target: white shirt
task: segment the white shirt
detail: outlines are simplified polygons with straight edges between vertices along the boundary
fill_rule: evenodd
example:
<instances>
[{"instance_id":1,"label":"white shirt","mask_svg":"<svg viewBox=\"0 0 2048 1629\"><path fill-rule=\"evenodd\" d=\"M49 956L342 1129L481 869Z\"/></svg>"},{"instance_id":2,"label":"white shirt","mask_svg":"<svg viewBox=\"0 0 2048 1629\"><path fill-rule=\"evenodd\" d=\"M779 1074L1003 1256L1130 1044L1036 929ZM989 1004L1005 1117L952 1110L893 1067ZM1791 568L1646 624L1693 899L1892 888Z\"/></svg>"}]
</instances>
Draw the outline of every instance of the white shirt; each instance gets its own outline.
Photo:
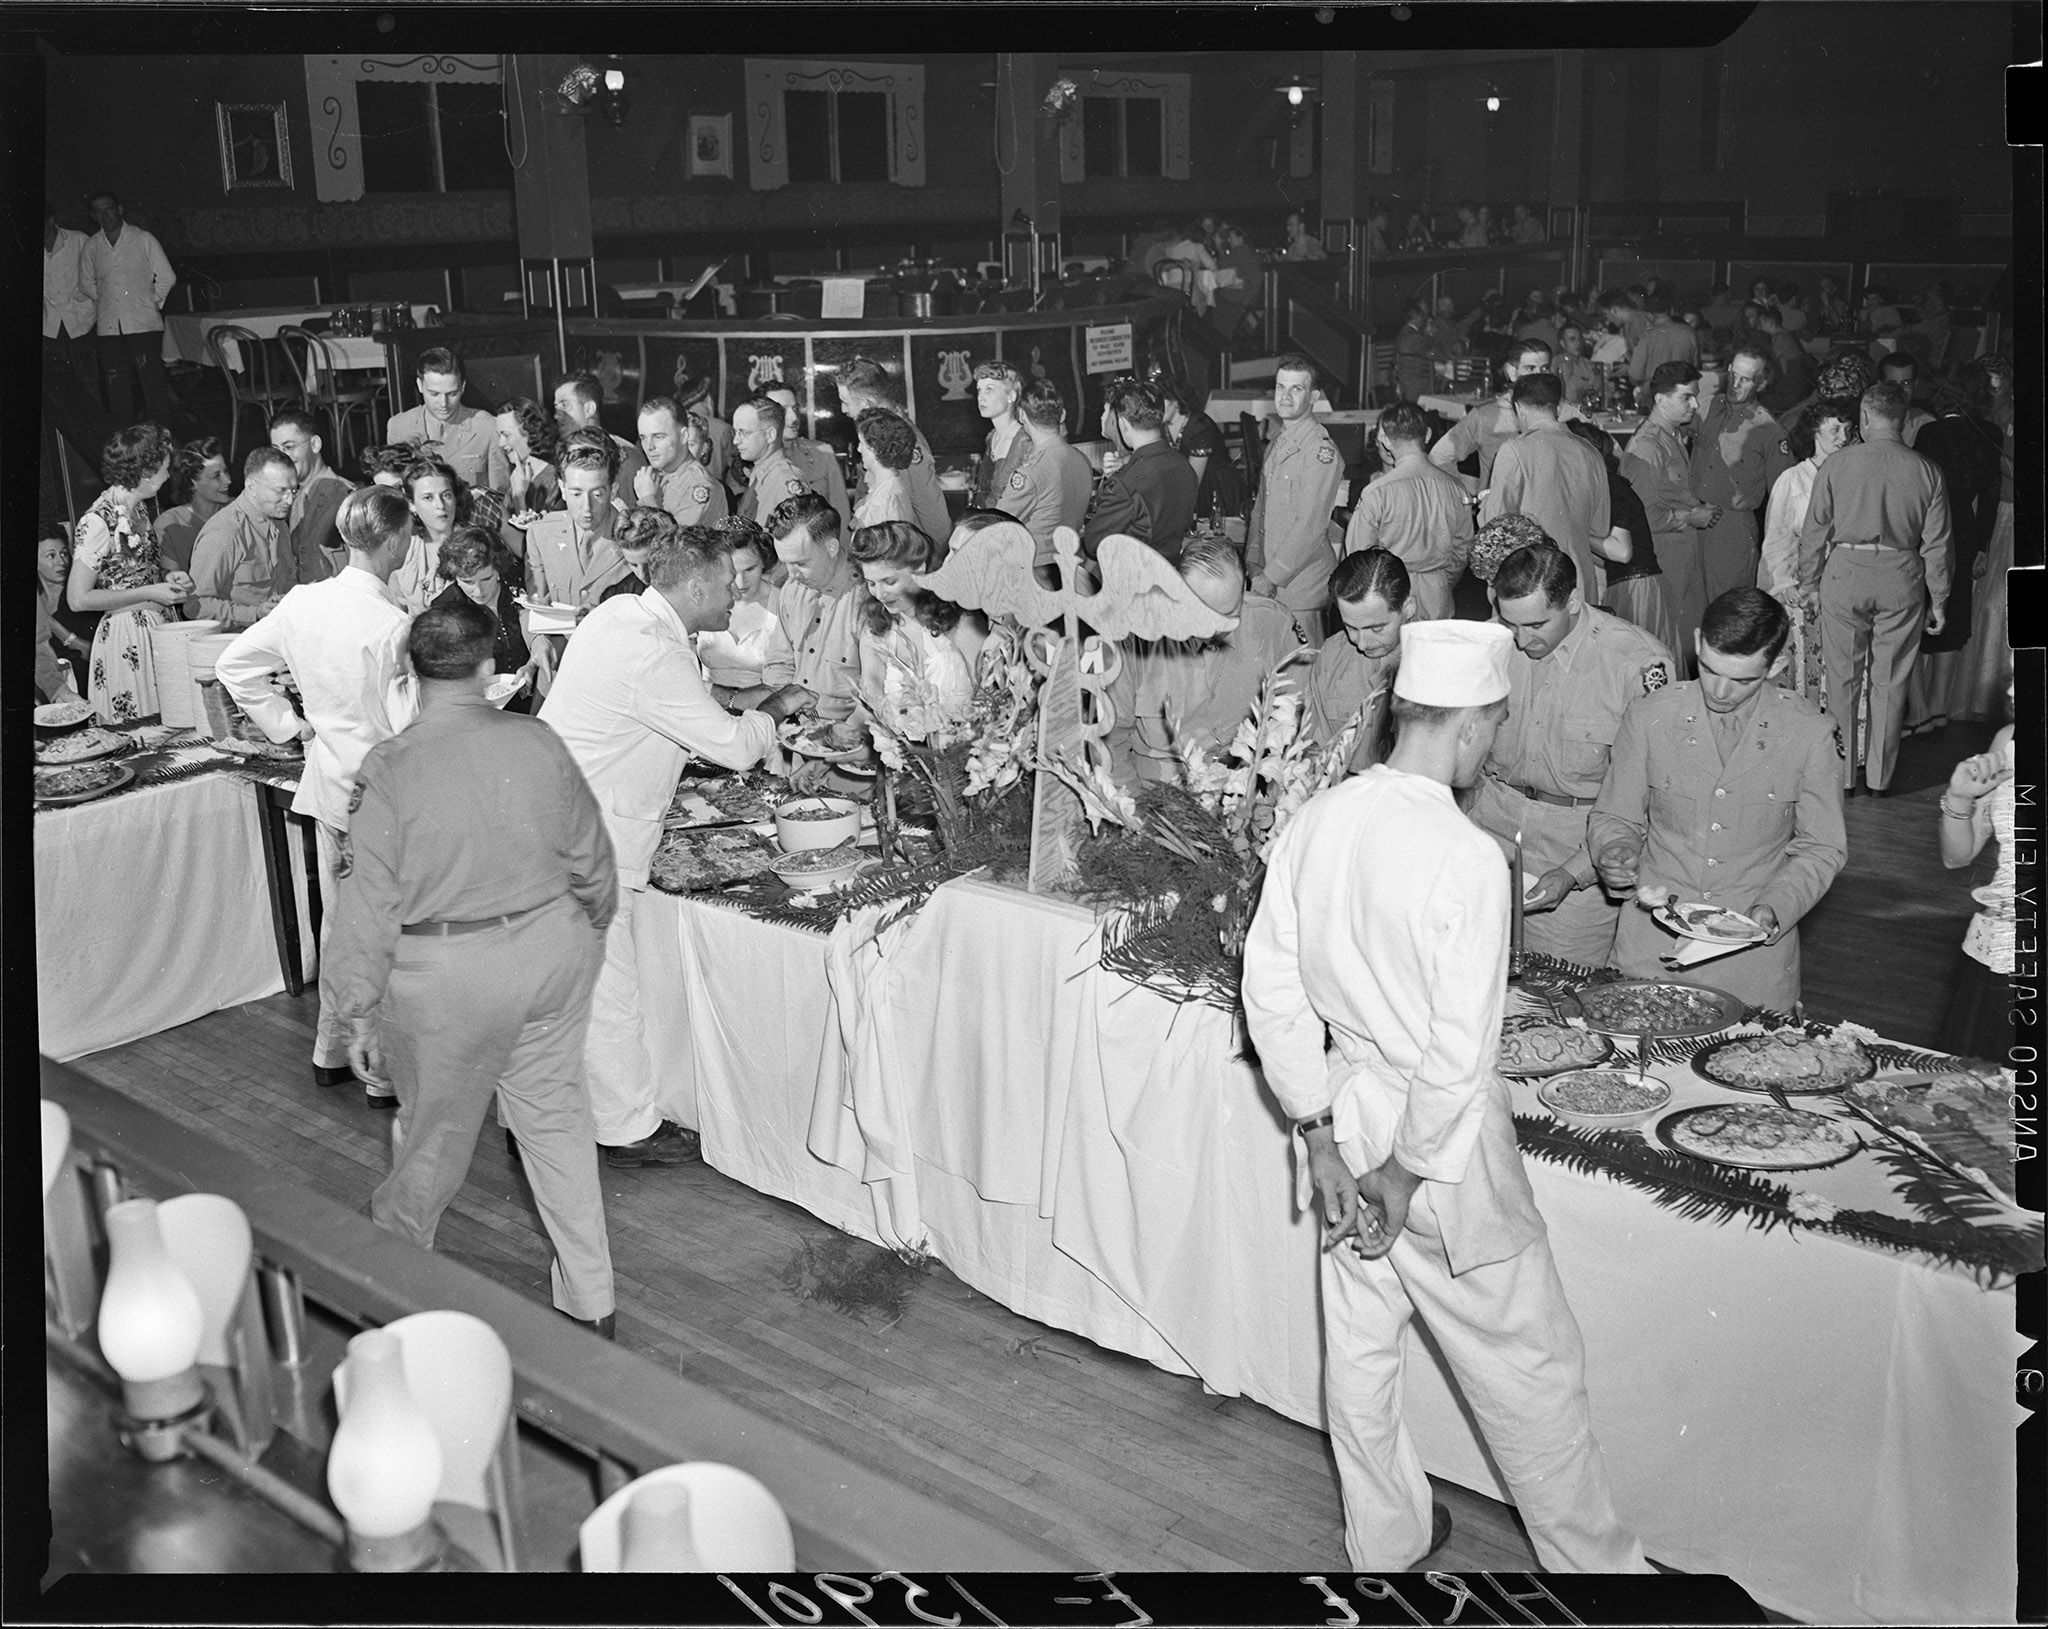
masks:
<instances>
[{"instance_id":1,"label":"white shirt","mask_svg":"<svg viewBox=\"0 0 2048 1629\"><path fill-rule=\"evenodd\" d=\"M94 303L99 335L161 331L164 326L160 308L178 280L156 237L131 223L123 223L119 242L110 244L104 231L92 233L81 255L81 288Z\"/></svg>"},{"instance_id":2,"label":"white shirt","mask_svg":"<svg viewBox=\"0 0 2048 1629\"><path fill-rule=\"evenodd\" d=\"M44 261L42 337L55 339L60 332L74 339L92 332L95 320L94 300L83 288L82 258L87 244L86 235L59 227L54 245L46 249Z\"/></svg>"},{"instance_id":3,"label":"white shirt","mask_svg":"<svg viewBox=\"0 0 2048 1629\"><path fill-rule=\"evenodd\" d=\"M1338 1147L1355 1173L1376 1167L1391 1153L1407 1171L1437 1185L1431 1195L1454 1271L1511 1257L1541 1232L1515 1143L1508 1095L1496 1064L1507 969L1509 918L1508 878L1499 847L1458 811L1449 786L1379 764L1310 800L1276 839L1244 956L1243 1002L1268 1085L1293 1119L1332 1110Z\"/></svg>"},{"instance_id":4,"label":"white shirt","mask_svg":"<svg viewBox=\"0 0 2048 1629\"><path fill-rule=\"evenodd\" d=\"M695 640L695 651L709 682L733 689L746 689L763 684L763 669L771 638L778 625L772 604L743 599L734 604L728 629L700 633Z\"/></svg>"},{"instance_id":5,"label":"white shirt","mask_svg":"<svg viewBox=\"0 0 2048 1629\"><path fill-rule=\"evenodd\" d=\"M596 794L616 851L622 887L643 888L680 773L694 755L738 771L759 763L775 745L775 726L763 712L729 713L710 695L681 617L657 590L616 596L593 609L572 635L540 717L561 736Z\"/></svg>"},{"instance_id":6,"label":"white shirt","mask_svg":"<svg viewBox=\"0 0 2048 1629\"><path fill-rule=\"evenodd\" d=\"M1810 457L1781 472L1768 497L1765 532L1761 547L1757 586L1779 598L1790 599L1798 589L1798 540L1811 500L1818 464Z\"/></svg>"},{"instance_id":7,"label":"white shirt","mask_svg":"<svg viewBox=\"0 0 2048 1629\"><path fill-rule=\"evenodd\" d=\"M339 830L347 829L356 774L371 748L404 728L417 713L417 694L404 649L410 622L375 576L351 564L333 578L292 588L274 611L241 633L218 659L217 675L235 701L274 742L295 737L300 721L269 678L280 668L289 669L299 689L307 723L315 730L292 809Z\"/></svg>"}]
</instances>

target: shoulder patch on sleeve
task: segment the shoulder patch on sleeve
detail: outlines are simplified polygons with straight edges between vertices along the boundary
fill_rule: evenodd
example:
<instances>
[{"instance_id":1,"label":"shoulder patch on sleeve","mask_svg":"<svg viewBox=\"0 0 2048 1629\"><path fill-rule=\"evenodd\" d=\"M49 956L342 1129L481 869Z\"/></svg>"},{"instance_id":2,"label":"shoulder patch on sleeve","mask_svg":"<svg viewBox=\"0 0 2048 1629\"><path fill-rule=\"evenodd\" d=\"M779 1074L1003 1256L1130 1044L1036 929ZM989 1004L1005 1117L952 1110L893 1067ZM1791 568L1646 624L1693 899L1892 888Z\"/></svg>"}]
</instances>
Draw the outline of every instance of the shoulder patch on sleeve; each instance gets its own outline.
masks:
<instances>
[{"instance_id":1,"label":"shoulder patch on sleeve","mask_svg":"<svg viewBox=\"0 0 2048 1629\"><path fill-rule=\"evenodd\" d=\"M348 806L348 813L352 816L359 810L365 796L365 785L359 778L352 790Z\"/></svg>"},{"instance_id":2,"label":"shoulder patch on sleeve","mask_svg":"<svg viewBox=\"0 0 2048 1629\"><path fill-rule=\"evenodd\" d=\"M799 495L809 490L800 479L795 477L788 477L786 481L786 496L793 496Z\"/></svg>"},{"instance_id":3,"label":"shoulder patch on sleeve","mask_svg":"<svg viewBox=\"0 0 2048 1629\"><path fill-rule=\"evenodd\" d=\"M1019 491L1023 490L1026 484L1025 475L1021 470L1012 474L1009 481L1010 489Z\"/></svg>"},{"instance_id":4,"label":"shoulder patch on sleeve","mask_svg":"<svg viewBox=\"0 0 2048 1629\"><path fill-rule=\"evenodd\" d=\"M1665 660L1660 659L1643 664L1641 670L1641 680L1645 696L1672 683L1669 665Z\"/></svg>"},{"instance_id":5,"label":"shoulder patch on sleeve","mask_svg":"<svg viewBox=\"0 0 2048 1629\"><path fill-rule=\"evenodd\" d=\"M1335 448L1326 438L1317 446L1317 457L1319 462L1327 464L1335 461Z\"/></svg>"},{"instance_id":6,"label":"shoulder patch on sleeve","mask_svg":"<svg viewBox=\"0 0 2048 1629\"><path fill-rule=\"evenodd\" d=\"M1779 451L1781 455L1791 456L1790 451L1789 438L1783 438L1779 444Z\"/></svg>"},{"instance_id":7,"label":"shoulder patch on sleeve","mask_svg":"<svg viewBox=\"0 0 2048 1629\"><path fill-rule=\"evenodd\" d=\"M708 502L711 494L709 485L700 483L692 488L692 501L700 505Z\"/></svg>"}]
</instances>

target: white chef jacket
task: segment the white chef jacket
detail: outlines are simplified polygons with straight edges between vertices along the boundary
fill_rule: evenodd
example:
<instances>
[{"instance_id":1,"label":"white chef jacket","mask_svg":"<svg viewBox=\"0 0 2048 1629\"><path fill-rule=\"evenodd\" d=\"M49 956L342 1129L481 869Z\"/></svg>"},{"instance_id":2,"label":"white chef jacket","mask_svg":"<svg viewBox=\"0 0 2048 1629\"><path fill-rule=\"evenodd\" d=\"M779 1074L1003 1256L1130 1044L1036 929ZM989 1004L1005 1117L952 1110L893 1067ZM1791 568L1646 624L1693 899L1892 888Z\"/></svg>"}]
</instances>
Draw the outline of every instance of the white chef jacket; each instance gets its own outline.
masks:
<instances>
[{"instance_id":1,"label":"white chef jacket","mask_svg":"<svg viewBox=\"0 0 2048 1629\"><path fill-rule=\"evenodd\" d=\"M1332 1110L1337 1146L1354 1174L1377 1167L1389 1156L1426 1181L1453 1273L1515 1256L1543 1232L1515 1141L1507 1089L1496 1065L1508 957L1509 884L1498 846L1458 811L1448 785L1378 764L1310 800L1277 839L1245 952L1243 1004L1268 1085L1293 1119Z\"/></svg>"},{"instance_id":2,"label":"white chef jacket","mask_svg":"<svg viewBox=\"0 0 2048 1629\"><path fill-rule=\"evenodd\" d=\"M300 723L287 700L268 681L280 667L289 669L299 689L306 721L314 730L292 809L338 830L346 830L357 770L372 747L403 729L417 713L417 689L404 651L410 621L375 576L352 564L330 579L291 588L275 610L241 633L217 661L217 675L235 701L274 742L294 738Z\"/></svg>"},{"instance_id":3,"label":"white chef jacket","mask_svg":"<svg viewBox=\"0 0 2048 1629\"><path fill-rule=\"evenodd\" d=\"M164 324L160 309L178 280L156 237L130 222L123 225L119 242L111 245L103 231L91 234L81 255L81 287L94 302L99 335L162 331Z\"/></svg>"},{"instance_id":4,"label":"white chef jacket","mask_svg":"<svg viewBox=\"0 0 2048 1629\"><path fill-rule=\"evenodd\" d=\"M83 288L82 258L87 244L85 234L58 227L54 245L45 250L43 286L42 337L57 338L60 332L73 339L93 332L95 313L93 297Z\"/></svg>"},{"instance_id":5,"label":"white chef jacket","mask_svg":"<svg viewBox=\"0 0 2048 1629\"><path fill-rule=\"evenodd\" d=\"M694 755L738 771L759 763L775 745L775 726L765 713L732 714L711 697L681 617L657 589L620 595L593 608L572 636L539 717L562 737L597 796L618 858L621 886L643 888L680 773Z\"/></svg>"}]
</instances>

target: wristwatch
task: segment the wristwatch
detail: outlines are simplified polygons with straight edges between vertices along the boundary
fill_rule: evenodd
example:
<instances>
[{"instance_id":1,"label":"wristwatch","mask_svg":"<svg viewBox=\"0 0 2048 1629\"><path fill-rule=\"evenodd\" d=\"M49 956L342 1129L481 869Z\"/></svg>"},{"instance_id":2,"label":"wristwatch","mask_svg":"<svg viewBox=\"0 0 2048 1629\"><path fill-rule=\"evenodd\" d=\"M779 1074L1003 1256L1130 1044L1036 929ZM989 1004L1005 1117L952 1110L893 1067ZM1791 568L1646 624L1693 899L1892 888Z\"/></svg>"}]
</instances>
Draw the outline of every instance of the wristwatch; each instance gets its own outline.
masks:
<instances>
[{"instance_id":1,"label":"wristwatch","mask_svg":"<svg viewBox=\"0 0 2048 1629\"><path fill-rule=\"evenodd\" d=\"M1327 1110L1315 1116L1294 1122L1293 1130L1305 1139L1310 1131L1324 1127L1332 1126L1334 1121L1333 1111Z\"/></svg>"}]
</instances>

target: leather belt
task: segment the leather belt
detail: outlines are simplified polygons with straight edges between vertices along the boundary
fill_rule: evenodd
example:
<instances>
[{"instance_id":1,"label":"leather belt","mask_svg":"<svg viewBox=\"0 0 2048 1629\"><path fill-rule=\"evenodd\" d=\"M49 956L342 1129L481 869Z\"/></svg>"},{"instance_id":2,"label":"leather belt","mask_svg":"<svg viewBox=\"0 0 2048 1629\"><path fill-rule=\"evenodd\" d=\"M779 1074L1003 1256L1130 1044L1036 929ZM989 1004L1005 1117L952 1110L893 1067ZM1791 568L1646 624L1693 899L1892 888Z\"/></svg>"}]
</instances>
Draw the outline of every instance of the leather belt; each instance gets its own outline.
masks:
<instances>
[{"instance_id":1,"label":"leather belt","mask_svg":"<svg viewBox=\"0 0 2048 1629\"><path fill-rule=\"evenodd\" d=\"M461 921L429 921L401 925L400 934L414 936L457 936L509 926L528 917L554 903L553 898L538 905L513 913L480 919Z\"/></svg>"},{"instance_id":2,"label":"leather belt","mask_svg":"<svg viewBox=\"0 0 2048 1629\"><path fill-rule=\"evenodd\" d=\"M1892 552L1895 546L1881 543L1842 543L1834 545L1835 548L1865 552Z\"/></svg>"},{"instance_id":3,"label":"leather belt","mask_svg":"<svg viewBox=\"0 0 2048 1629\"><path fill-rule=\"evenodd\" d=\"M1597 797L1576 798L1495 779L1497 784L1530 800L1553 806L1571 809L1590 808L1597 802Z\"/></svg>"}]
</instances>

